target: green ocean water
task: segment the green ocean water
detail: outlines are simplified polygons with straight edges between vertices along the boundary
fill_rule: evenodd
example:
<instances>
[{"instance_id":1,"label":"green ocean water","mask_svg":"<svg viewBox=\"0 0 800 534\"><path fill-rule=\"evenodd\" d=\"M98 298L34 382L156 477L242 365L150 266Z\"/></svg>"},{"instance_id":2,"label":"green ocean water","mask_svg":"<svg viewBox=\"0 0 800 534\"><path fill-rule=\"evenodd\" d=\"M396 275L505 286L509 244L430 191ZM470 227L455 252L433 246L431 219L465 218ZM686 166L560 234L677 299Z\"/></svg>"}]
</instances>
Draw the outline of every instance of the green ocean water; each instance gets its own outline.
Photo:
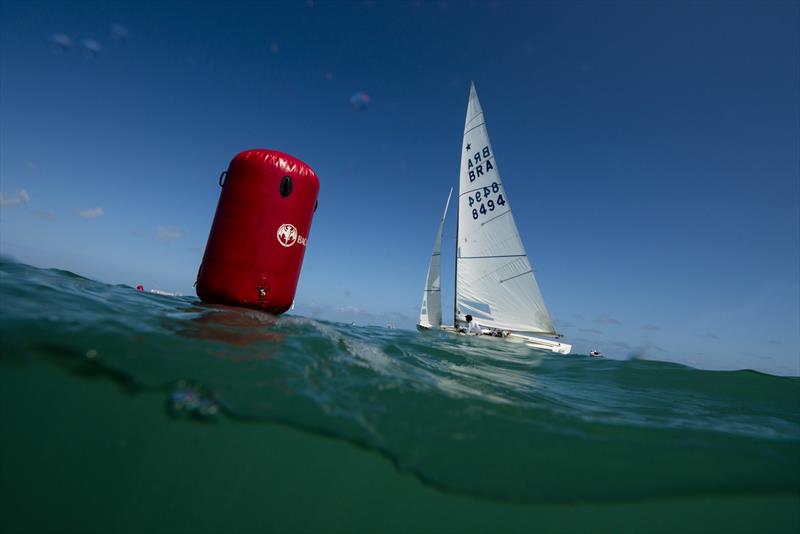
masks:
<instances>
[{"instance_id":1,"label":"green ocean water","mask_svg":"<svg viewBox=\"0 0 800 534\"><path fill-rule=\"evenodd\" d=\"M93 281L65 271L40 269L4 260L0 261L0 522L8 532L288 532L534 532L798 532L800 528L800 379L772 376L749 371L711 372L663 362L594 359L577 354L564 357L492 340L344 325L288 316L277 319L255 311L202 305L194 297L164 297Z\"/></svg>"}]
</instances>

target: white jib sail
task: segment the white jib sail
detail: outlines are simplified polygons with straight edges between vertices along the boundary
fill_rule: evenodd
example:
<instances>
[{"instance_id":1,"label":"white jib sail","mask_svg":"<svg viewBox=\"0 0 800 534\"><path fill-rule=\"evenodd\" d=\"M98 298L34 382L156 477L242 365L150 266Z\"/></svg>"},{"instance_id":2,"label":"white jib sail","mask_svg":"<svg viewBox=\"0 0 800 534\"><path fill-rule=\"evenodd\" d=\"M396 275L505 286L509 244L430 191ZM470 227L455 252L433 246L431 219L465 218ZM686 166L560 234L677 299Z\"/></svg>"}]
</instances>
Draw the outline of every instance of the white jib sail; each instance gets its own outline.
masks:
<instances>
[{"instance_id":1,"label":"white jib sail","mask_svg":"<svg viewBox=\"0 0 800 534\"><path fill-rule=\"evenodd\" d=\"M456 271L456 323L463 321L466 314L471 314L481 326L520 332L555 335L554 325L545 305L530 263L514 221L507 195L499 175L494 153L489 138L482 109L474 85L471 84L463 139L458 202L458 223Z\"/></svg>"},{"instance_id":2,"label":"white jib sail","mask_svg":"<svg viewBox=\"0 0 800 534\"><path fill-rule=\"evenodd\" d=\"M440 327L442 322L441 285L441 264L440 257L443 227L453 190L451 188L441 220L437 232L433 250L430 260L420 313L420 319L419 324L424 327Z\"/></svg>"}]
</instances>

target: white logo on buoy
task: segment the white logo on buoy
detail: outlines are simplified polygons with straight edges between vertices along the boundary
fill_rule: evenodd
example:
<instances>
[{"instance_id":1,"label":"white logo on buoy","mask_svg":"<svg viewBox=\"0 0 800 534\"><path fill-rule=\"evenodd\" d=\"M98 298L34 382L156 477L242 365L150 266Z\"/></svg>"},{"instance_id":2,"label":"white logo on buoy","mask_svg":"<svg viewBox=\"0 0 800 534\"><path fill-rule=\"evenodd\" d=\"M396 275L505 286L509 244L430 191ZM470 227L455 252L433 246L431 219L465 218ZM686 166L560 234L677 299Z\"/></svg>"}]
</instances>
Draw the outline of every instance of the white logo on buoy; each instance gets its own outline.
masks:
<instances>
[{"instance_id":1,"label":"white logo on buoy","mask_svg":"<svg viewBox=\"0 0 800 534\"><path fill-rule=\"evenodd\" d=\"M297 229L291 224L286 223L280 226L277 232L277 237L280 244L285 247L291 247L297 241L298 235Z\"/></svg>"}]
</instances>

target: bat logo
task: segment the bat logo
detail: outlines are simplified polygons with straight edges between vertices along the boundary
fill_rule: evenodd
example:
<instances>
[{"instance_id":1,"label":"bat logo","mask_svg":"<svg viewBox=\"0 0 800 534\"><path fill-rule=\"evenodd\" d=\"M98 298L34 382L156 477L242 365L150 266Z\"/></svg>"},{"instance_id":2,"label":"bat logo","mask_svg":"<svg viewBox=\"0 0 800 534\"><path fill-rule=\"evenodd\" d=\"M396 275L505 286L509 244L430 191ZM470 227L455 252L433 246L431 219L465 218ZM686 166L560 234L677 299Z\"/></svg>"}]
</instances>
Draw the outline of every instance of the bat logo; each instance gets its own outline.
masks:
<instances>
[{"instance_id":1,"label":"bat logo","mask_svg":"<svg viewBox=\"0 0 800 534\"><path fill-rule=\"evenodd\" d=\"M280 244L285 247L290 247L295 244L298 238L298 233L296 227L291 224L286 223L280 226L277 232L277 238Z\"/></svg>"}]
</instances>

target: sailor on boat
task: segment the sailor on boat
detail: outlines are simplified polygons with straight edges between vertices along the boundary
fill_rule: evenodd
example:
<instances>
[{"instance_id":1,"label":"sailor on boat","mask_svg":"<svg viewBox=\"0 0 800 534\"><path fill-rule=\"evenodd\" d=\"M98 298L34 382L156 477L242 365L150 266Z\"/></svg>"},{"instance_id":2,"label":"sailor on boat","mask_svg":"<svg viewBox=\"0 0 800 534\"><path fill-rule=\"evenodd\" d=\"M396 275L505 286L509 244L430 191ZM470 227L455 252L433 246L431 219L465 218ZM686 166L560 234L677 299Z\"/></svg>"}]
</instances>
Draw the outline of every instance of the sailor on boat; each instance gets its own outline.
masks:
<instances>
[{"instance_id":1,"label":"sailor on boat","mask_svg":"<svg viewBox=\"0 0 800 534\"><path fill-rule=\"evenodd\" d=\"M482 335L483 333L482 329L475 320L474 322L472 316L468 314L465 318L467 323L466 326L459 329L462 333L478 335Z\"/></svg>"},{"instance_id":2,"label":"sailor on boat","mask_svg":"<svg viewBox=\"0 0 800 534\"><path fill-rule=\"evenodd\" d=\"M489 331L488 335L489 335L502 338L506 337L511 333L508 331L495 328L493 328Z\"/></svg>"}]
</instances>

